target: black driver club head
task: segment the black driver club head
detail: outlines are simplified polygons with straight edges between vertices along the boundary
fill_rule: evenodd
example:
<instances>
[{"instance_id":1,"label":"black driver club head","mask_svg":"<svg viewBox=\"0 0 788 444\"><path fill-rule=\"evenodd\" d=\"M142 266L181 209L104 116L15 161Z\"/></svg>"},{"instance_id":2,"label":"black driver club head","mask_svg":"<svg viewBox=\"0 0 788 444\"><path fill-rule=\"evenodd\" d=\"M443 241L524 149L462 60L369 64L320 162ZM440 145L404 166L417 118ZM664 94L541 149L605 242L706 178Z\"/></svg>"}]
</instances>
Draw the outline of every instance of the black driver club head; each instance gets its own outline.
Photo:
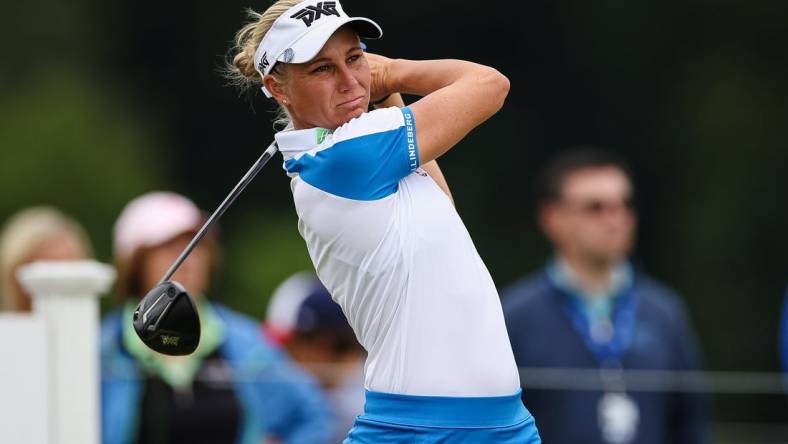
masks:
<instances>
[{"instance_id":1,"label":"black driver club head","mask_svg":"<svg viewBox=\"0 0 788 444\"><path fill-rule=\"evenodd\" d=\"M196 305L184 287L176 281L163 281L145 295L135 310L133 317L133 325L136 332L145 345L160 353L168 355L186 355L191 353L198 347L200 336L200 321Z\"/></svg>"},{"instance_id":2,"label":"black driver club head","mask_svg":"<svg viewBox=\"0 0 788 444\"><path fill-rule=\"evenodd\" d=\"M192 353L197 348L200 338L200 320L196 306L186 290L182 285L170 279L179 267L210 228L227 209L278 150L278 145L274 141L261 155L230 193L203 225L167 271L159 284L146 294L135 310L132 321L136 333L147 347L165 355L186 355Z\"/></svg>"}]
</instances>

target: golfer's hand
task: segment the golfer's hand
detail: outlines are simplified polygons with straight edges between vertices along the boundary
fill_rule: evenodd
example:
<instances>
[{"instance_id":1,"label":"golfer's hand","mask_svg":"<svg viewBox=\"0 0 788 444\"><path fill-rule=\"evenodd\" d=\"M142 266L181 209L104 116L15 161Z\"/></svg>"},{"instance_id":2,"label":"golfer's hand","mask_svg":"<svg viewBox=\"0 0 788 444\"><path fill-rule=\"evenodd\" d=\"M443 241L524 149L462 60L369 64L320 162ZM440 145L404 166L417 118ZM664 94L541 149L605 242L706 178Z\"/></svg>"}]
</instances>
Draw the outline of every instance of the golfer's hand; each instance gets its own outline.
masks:
<instances>
[{"instance_id":1,"label":"golfer's hand","mask_svg":"<svg viewBox=\"0 0 788 444\"><path fill-rule=\"evenodd\" d=\"M379 55L371 53L364 54L370 67L371 74L370 101L373 102L380 100L390 94L398 92L392 89L389 79L389 69L392 59Z\"/></svg>"}]
</instances>

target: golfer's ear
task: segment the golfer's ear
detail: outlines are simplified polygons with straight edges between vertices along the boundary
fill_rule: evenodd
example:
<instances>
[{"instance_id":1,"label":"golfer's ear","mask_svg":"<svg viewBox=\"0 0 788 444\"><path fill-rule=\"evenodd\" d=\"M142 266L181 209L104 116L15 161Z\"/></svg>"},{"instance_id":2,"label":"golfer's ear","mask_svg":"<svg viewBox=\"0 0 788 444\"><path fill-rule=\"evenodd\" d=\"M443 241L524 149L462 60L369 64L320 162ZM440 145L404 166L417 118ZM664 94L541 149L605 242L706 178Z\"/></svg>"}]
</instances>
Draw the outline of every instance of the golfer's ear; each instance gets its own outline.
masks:
<instances>
[{"instance_id":1,"label":"golfer's ear","mask_svg":"<svg viewBox=\"0 0 788 444\"><path fill-rule=\"evenodd\" d=\"M266 89L270 92L272 96L279 104L283 103L286 96L284 89L284 85L276 80L272 75L268 74L263 78L263 82Z\"/></svg>"}]
</instances>

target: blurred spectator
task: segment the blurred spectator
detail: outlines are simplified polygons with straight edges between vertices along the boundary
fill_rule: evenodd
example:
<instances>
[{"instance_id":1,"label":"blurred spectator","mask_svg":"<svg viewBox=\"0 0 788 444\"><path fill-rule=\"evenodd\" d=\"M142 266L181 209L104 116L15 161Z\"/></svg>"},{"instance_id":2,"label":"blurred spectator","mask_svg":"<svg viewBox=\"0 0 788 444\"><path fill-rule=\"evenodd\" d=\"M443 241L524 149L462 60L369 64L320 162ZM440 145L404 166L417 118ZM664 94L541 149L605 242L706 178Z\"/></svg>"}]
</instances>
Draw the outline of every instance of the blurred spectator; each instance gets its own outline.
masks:
<instances>
[{"instance_id":1,"label":"blurred spectator","mask_svg":"<svg viewBox=\"0 0 788 444\"><path fill-rule=\"evenodd\" d=\"M193 251L174 276L195 298L201 318L201 341L196 351L190 356L171 357L158 354L145 347L135 334L131 322L133 309L141 295L154 286L191 239L205 218L191 201L175 193L155 192L139 197L128 204L116 222L114 233L114 253L119 275L118 289L125 302L123 308L107 316L102 325L102 431L104 444L127 443L229 443L258 444L265 442L310 444L327 442L329 435L328 413L323 395L314 380L290 361L283 352L266 339L257 322L208 299L205 293L209 289L211 272L217 261L217 239L210 232Z\"/></svg>"},{"instance_id":2,"label":"blurred spectator","mask_svg":"<svg viewBox=\"0 0 788 444\"><path fill-rule=\"evenodd\" d=\"M88 237L83 229L78 223L55 208L44 206L23 209L8 219L0 235L0 283L0 310L5 311L19 311L26 312L31 310L31 298L23 289L16 278L16 271L20 266L37 261L81 260L92 256L92 247Z\"/></svg>"},{"instance_id":3,"label":"blurred spectator","mask_svg":"<svg viewBox=\"0 0 788 444\"><path fill-rule=\"evenodd\" d=\"M579 148L560 155L542 172L538 182L538 219L540 226L556 252L544 269L516 283L503 292L505 317L516 361L520 367L600 369L600 390L575 391L527 389L524 393L527 405L539 422L539 430L545 442L558 444L595 443L683 444L705 442L705 415L702 398L698 395L658 392L627 392L622 369L697 370L700 366L695 337L686 317L683 305L675 293L634 267L627 258L633 246L637 217L633 207L633 186L628 167L614 155L591 148ZM526 386L528 374L522 373Z\"/></svg>"},{"instance_id":4,"label":"blurred spectator","mask_svg":"<svg viewBox=\"0 0 788 444\"><path fill-rule=\"evenodd\" d=\"M334 436L331 443L341 443L354 423L356 417L362 413L364 404L364 384L363 369L365 352L358 342L339 305L334 302L328 292L312 272L300 272L285 280L274 292L267 311L265 327L269 334L286 347L292 358L315 375L320 381L328 396L334 416Z\"/></svg>"}]
</instances>

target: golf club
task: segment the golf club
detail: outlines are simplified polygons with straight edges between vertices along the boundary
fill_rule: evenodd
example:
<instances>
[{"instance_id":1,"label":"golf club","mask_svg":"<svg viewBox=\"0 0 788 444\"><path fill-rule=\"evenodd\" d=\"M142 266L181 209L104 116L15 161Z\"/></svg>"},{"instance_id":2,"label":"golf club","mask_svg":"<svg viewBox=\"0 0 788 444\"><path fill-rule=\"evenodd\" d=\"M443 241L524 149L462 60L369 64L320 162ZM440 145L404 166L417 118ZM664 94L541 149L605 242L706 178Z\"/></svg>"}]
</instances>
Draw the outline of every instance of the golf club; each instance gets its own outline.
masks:
<instances>
[{"instance_id":1,"label":"golf club","mask_svg":"<svg viewBox=\"0 0 788 444\"><path fill-rule=\"evenodd\" d=\"M200 336L200 322L196 305L186 289L179 283L170 279L210 228L221 216L278 150L278 145L274 141L257 160L200 229L187 246L166 272L159 283L144 296L133 313L133 325L137 334L146 346L160 353L168 355L184 355L192 353L198 347Z\"/></svg>"}]
</instances>

